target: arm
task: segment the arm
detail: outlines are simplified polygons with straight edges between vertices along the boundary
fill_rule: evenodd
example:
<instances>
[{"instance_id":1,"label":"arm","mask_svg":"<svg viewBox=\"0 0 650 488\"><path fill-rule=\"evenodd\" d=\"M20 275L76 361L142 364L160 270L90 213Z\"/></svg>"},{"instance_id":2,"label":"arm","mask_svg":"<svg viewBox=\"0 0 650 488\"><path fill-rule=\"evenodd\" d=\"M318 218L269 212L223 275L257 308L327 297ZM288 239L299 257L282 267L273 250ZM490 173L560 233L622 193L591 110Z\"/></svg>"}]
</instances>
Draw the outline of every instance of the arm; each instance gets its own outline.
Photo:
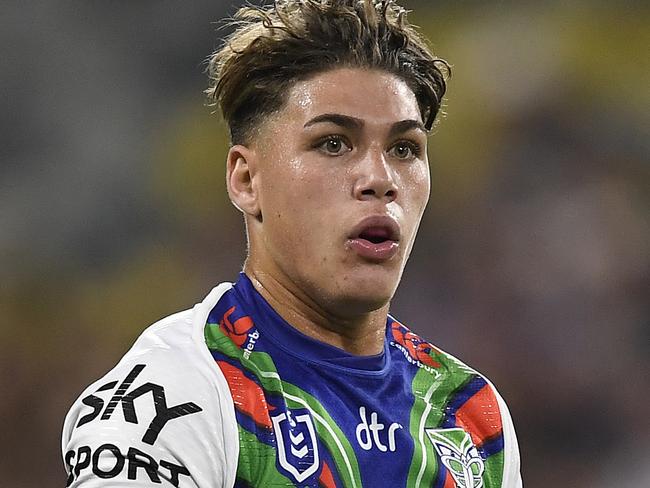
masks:
<instances>
[{"instance_id":1,"label":"arm","mask_svg":"<svg viewBox=\"0 0 650 488\"><path fill-rule=\"evenodd\" d=\"M103 378L89 387L73 405L65 420L62 442L63 458L68 475L67 486L78 488L157 486L204 488L231 488L234 483L238 453L237 429L230 395L220 370L209 360L207 351L196 351L190 341L174 339L171 348L168 334L158 328L154 337L147 338L145 333L118 365Z\"/></svg>"}]
</instances>

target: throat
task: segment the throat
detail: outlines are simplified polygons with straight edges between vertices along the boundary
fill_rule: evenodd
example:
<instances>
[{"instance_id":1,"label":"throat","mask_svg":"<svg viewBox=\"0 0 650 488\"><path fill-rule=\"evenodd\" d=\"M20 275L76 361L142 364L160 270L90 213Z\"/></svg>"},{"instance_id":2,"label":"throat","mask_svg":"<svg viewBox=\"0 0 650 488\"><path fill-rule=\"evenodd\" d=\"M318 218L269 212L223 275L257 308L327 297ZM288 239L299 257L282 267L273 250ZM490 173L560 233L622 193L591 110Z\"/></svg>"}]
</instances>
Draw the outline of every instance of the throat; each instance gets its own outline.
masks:
<instances>
[{"instance_id":1,"label":"throat","mask_svg":"<svg viewBox=\"0 0 650 488\"><path fill-rule=\"evenodd\" d=\"M287 286L269 274L256 272L245 265L244 271L255 290L286 323L306 336L342 350L349 354L361 356L372 356L380 354L383 350L388 305L377 310L351 317L341 317L327 310L301 290L291 285Z\"/></svg>"}]
</instances>

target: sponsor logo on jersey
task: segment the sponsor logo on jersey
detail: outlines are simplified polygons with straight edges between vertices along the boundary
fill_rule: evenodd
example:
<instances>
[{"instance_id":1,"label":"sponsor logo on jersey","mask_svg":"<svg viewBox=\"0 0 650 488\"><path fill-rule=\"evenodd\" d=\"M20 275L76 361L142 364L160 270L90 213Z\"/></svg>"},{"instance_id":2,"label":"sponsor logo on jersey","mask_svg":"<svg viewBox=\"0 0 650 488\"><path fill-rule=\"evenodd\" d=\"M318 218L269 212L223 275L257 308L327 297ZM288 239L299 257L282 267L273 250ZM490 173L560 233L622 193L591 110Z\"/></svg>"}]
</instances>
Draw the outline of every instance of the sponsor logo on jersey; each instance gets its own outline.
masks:
<instances>
[{"instance_id":1,"label":"sponsor logo on jersey","mask_svg":"<svg viewBox=\"0 0 650 488\"><path fill-rule=\"evenodd\" d=\"M453 478L459 488L483 488L483 483L482 476L485 469L484 462L473 443L468 433L459 428L452 428L450 429L425 429L436 450L440 457L441 461Z\"/></svg>"},{"instance_id":2,"label":"sponsor logo on jersey","mask_svg":"<svg viewBox=\"0 0 650 488\"><path fill-rule=\"evenodd\" d=\"M424 369L437 377L440 373L435 369L440 367L440 363L431 357L431 353L437 351L435 347L412 332L406 327L397 321L393 321L391 325L391 331L394 340L389 344L399 349L410 363Z\"/></svg>"},{"instance_id":3,"label":"sponsor logo on jersey","mask_svg":"<svg viewBox=\"0 0 650 488\"><path fill-rule=\"evenodd\" d=\"M359 445L362 449L368 451L376 447L379 451L384 452L390 451L394 452L396 448L395 432L404 427L398 423L392 423L387 429L385 424L378 422L378 413L372 412L367 416L366 407L362 406L359 409L359 414L361 421L356 428L356 438Z\"/></svg>"},{"instance_id":4,"label":"sponsor logo on jersey","mask_svg":"<svg viewBox=\"0 0 650 488\"><path fill-rule=\"evenodd\" d=\"M236 306L232 306L224 315L219 324L222 332L233 341L233 343L244 350L244 357L248 358L254 349L256 343L260 335L252 319L248 316L243 316L233 321L231 317L236 310Z\"/></svg>"},{"instance_id":5,"label":"sponsor logo on jersey","mask_svg":"<svg viewBox=\"0 0 650 488\"><path fill-rule=\"evenodd\" d=\"M112 381L101 386L92 394L83 398L81 402L93 410L81 417L77 423L76 428L92 421L101 415L100 421L105 421L110 419L117 407L121 405L125 422L139 424L135 400L140 397L150 393L155 409L155 415L150 421L142 440L145 444L153 445L164 427L172 420L201 411L201 407L192 402L184 403L172 406L168 406L164 387L155 383L147 382L132 389L133 384L138 376L147 365L139 364L134 366L121 382ZM94 393L109 391L114 390L113 394L107 403Z\"/></svg>"},{"instance_id":6,"label":"sponsor logo on jersey","mask_svg":"<svg viewBox=\"0 0 650 488\"><path fill-rule=\"evenodd\" d=\"M280 468L294 478L297 483L301 483L317 472L320 466L320 460L315 429L312 417L308 409L289 409L271 418L277 441L278 463Z\"/></svg>"},{"instance_id":7,"label":"sponsor logo on jersey","mask_svg":"<svg viewBox=\"0 0 650 488\"><path fill-rule=\"evenodd\" d=\"M190 472L185 467L166 460L158 461L146 453L134 447L130 447L123 453L116 445L105 443L93 450L90 446L81 446L76 450L68 450L65 455L65 461L69 475L66 486L70 486L85 470L90 470L97 477L103 479L110 479L118 477L125 472L127 479L132 480L147 478L153 483L162 484L161 477L169 481L173 486L178 487L180 475L189 476Z\"/></svg>"}]
</instances>

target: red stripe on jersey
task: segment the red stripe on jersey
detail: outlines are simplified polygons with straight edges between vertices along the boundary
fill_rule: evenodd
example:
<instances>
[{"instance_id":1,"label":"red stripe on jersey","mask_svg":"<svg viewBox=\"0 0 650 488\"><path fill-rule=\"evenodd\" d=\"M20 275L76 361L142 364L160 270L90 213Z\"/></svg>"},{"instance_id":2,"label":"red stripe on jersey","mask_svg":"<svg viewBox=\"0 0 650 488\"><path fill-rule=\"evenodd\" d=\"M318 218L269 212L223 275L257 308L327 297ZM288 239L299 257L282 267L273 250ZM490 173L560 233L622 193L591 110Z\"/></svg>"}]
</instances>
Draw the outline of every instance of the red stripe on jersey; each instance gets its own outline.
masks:
<instances>
[{"instance_id":1,"label":"red stripe on jersey","mask_svg":"<svg viewBox=\"0 0 650 488\"><path fill-rule=\"evenodd\" d=\"M501 417L497 400L495 395L490 385L487 384L468 400L463 405L456 413L456 424L470 434L474 445L479 446L487 439L491 438L502 432L502 426Z\"/></svg>"},{"instance_id":2,"label":"red stripe on jersey","mask_svg":"<svg viewBox=\"0 0 650 488\"><path fill-rule=\"evenodd\" d=\"M445 482L443 486L443 488L457 488L457 486L452 476L448 470L446 474Z\"/></svg>"},{"instance_id":3,"label":"red stripe on jersey","mask_svg":"<svg viewBox=\"0 0 650 488\"><path fill-rule=\"evenodd\" d=\"M272 425L269 414L269 407L271 410L275 407L268 405L262 388L252 380L245 376L242 370L224 361L216 361L224 375L228 384L236 409L252 418L256 424L266 428L271 429Z\"/></svg>"},{"instance_id":4,"label":"red stripe on jersey","mask_svg":"<svg viewBox=\"0 0 650 488\"><path fill-rule=\"evenodd\" d=\"M331 471L327 463L323 462L322 470L319 479L319 486L326 488L337 488Z\"/></svg>"}]
</instances>

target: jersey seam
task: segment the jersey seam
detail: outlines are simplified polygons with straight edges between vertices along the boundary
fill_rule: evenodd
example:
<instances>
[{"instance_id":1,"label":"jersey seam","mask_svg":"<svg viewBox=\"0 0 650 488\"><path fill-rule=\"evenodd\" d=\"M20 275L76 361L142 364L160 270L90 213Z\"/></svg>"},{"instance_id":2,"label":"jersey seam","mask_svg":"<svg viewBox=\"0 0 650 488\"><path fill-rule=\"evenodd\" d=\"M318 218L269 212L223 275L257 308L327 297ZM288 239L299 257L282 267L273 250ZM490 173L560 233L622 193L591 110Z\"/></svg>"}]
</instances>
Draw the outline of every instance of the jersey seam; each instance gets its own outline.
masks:
<instances>
[{"instance_id":1,"label":"jersey seam","mask_svg":"<svg viewBox=\"0 0 650 488\"><path fill-rule=\"evenodd\" d=\"M191 319L191 339L200 357L208 366L213 379L216 383L219 399L222 424L223 429L222 433L224 453L232 454L232 459L239 460L239 436L233 398L223 373L212 357L204 337L206 321L211 309L233 285L225 281L216 287L199 303L193 309ZM224 488L231 488L235 483L238 461L236 461L233 468L227 470L226 466L233 466L224 458L225 467ZM228 439L232 441L235 453L229 450ZM226 428L230 428L231 432L225 432ZM225 422L227 415L229 422Z\"/></svg>"}]
</instances>

